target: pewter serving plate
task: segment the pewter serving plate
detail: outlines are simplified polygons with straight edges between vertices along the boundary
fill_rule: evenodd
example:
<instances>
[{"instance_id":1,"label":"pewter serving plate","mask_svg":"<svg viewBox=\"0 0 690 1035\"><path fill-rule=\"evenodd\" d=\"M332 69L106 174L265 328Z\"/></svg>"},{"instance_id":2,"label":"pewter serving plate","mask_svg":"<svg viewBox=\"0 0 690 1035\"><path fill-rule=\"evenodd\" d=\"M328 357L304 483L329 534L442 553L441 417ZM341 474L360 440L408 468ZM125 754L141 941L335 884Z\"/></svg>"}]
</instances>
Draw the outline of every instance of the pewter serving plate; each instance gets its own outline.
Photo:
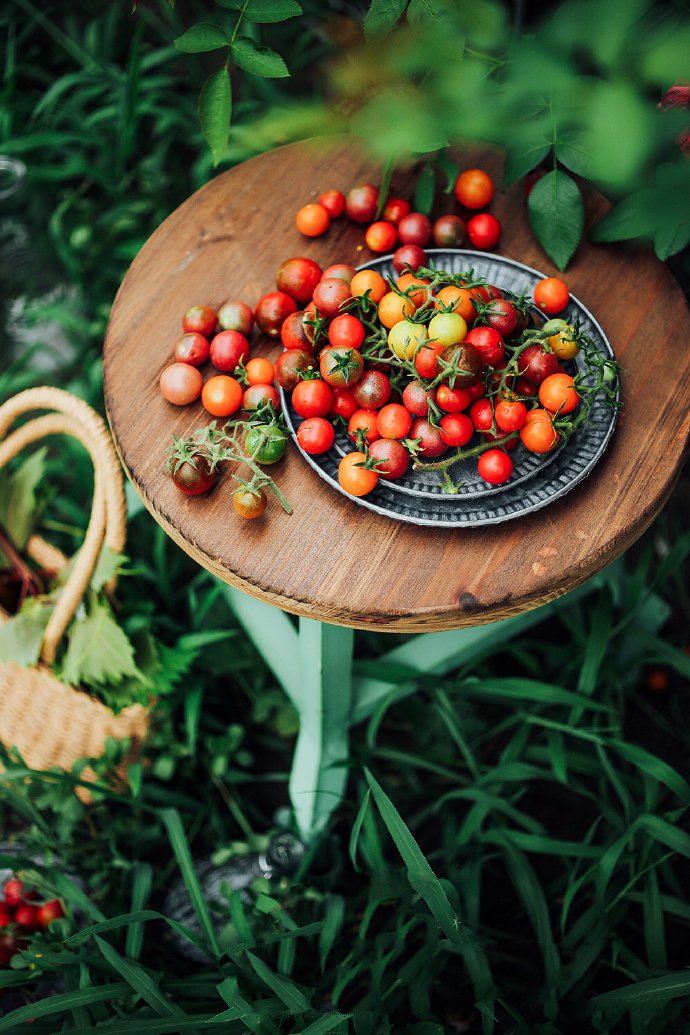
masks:
<instances>
[{"instance_id":1,"label":"pewter serving plate","mask_svg":"<svg viewBox=\"0 0 690 1035\"><path fill-rule=\"evenodd\" d=\"M497 487L487 485L478 475L476 457L455 464L451 472L454 483L461 483L456 495L443 493L440 473L409 470L404 477L395 481L380 479L375 489L365 497L355 498L342 490L336 477L341 457L355 448L343 428L337 429L334 446L325 454L312 456L299 449L307 463L335 489L361 506L396 520L425 526L469 527L496 524L531 513L563 496L586 477L604 452L614 429L617 414L602 400L597 398L590 410L590 422L578 429L566 446L542 457L528 451L520 444L510 453L515 468L509 482ZM532 296L536 285L545 275L525 265L498 255L462 249L427 249L430 265L455 273L471 269L490 283L516 294L525 293ZM615 356L602 327L583 304L571 295L568 307L560 316L570 322L579 317L582 329L606 358ZM281 398L286 420L296 442L296 432L301 420L292 407L289 395L281 390ZM384 275L393 275L392 255L370 261L359 269L374 268ZM572 373L586 370L579 356L568 364ZM584 383L594 383L588 374Z\"/></svg>"}]
</instances>

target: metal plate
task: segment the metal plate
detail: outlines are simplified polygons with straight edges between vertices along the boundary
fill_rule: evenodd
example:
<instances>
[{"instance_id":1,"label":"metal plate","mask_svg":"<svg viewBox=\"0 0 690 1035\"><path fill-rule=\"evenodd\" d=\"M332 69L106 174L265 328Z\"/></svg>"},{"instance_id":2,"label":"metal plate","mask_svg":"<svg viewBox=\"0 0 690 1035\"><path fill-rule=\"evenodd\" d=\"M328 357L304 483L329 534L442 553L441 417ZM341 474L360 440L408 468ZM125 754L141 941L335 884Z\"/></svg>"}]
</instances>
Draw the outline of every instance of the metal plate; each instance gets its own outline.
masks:
<instances>
[{"instance_id":1,"label":"metal plate","mask_svg":"<svg viewBox=\"0 0 690 1035\"><path fill-rule=\"evenodd\" d=\"M565 447L543 457L528 451L520 444L511 454L515 468L509 483L496 487L489 486L478 476L476 457L458 464L452 470L453 481L462 483L457 494L449 495L442 492L440 473L409 471L403 479L387 482L381 478L376 488L366 497L354 498L342 490L337 479L338 463L343 455L352 450L353 445L343 430L338 431L333 449L319 456L311 456L300 449L305 460L326 481L349 499L371 510L397 520L428 526L464 527L496 524L530 513L563 496L586 477L604 452L615 426L616 414L603 400L596 400L590 411L590 421L575 433ZM496 255L468 250L430 249L426 252L435 266L456 274L469 269L499 287L515 293L533 295L535 286L546 275L521 263ZM613 350L602 328L587 308L572 296L562 317L570 322L578 317L584 331L606 357L614 357ZM301 420L292 407L289 396L281 390L281 398L287 423L294 437ZM392 256L386 256L359 267L376 269L383 275L393 275ZM578 356L571 364L574 372L585 367Z\"/></svg>"}]
</instances>

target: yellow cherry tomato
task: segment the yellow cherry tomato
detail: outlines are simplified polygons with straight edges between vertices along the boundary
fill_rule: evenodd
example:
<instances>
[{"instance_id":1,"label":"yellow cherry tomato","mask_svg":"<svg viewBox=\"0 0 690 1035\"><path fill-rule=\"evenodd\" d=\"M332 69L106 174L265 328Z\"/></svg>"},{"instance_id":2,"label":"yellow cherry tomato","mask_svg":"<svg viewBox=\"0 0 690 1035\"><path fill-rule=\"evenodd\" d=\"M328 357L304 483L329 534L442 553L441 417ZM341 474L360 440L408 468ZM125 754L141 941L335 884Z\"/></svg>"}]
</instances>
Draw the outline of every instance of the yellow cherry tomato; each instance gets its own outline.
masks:
<instances>
[{"instance_id":1,"label":"yellow cherry tomato","mask_svg":"<svg viewBox=\"0 0 690 1035\"><path fill-rule=\"evenodd\" d=\"M428 339L427 328L422 324L416 324L406 319L398 322L389 330L388 343L390 350L400 359L412 360L418 349Z\"/></svg>"},{"instance_id":2,"label":"yellow cherry tomato","mask_svg":"<svg viewBox=\"0 0 690 1035\"><path fill-rule=\"evenodd\" d=\"M566 324L547 339L549 346L557 357L562 360L572 359L579 353L580 349L577 343L574 339L574 328Z\"/></svg>"},{"instance_id":3,"label":"yellow cherry tomato","mask_svg":"<svg viewBox=\"0 0 690 1035\"><path fill-rule=\"evenodd\" d=\"M467 324L465 320L459 313L450 312L448 313L439 313L432 318L428 326L428 335L430 340L440 342L446 346L464 341L467 333Z\"/></svg>"}]
</instances>

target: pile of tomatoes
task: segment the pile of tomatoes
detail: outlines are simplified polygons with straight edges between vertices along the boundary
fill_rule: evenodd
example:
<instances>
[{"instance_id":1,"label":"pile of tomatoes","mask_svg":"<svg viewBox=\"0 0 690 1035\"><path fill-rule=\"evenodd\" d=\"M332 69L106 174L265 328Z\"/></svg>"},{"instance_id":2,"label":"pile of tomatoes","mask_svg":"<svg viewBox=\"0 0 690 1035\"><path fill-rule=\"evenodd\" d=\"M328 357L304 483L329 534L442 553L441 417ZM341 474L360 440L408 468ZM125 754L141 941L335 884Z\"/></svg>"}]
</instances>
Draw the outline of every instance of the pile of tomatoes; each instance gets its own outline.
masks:
<instances>
[{"instance_id":1,"label":"pile of tomatoes","mask_svg":"<svg viewBox=\"0 0 690 1035\"><path fill-rule=\"evenodd\" d=\"M275 363L276 380L291 395L292 407L301 419L296 437L304 452L318 456L334 446L336 421L345 425L355 448L339 462L339 482L344 489L357 497L371 492L381 478L389 480L403 477L411 466L444 469L451 462L435 463L454 446L453 463L466 455L477 455L479 476L490 485L501 485L511 477L514 463L508 454L520 441L528 451L543 454L555 449L561 438L559 427L581 402L574 378L561 364L579 353L580 341L576 328L559 318L543 323L529 300L513 298L471 274L454 275L424 267L387 280L375 269L356 270L345 264L335 264L321 273L311 259L297 258L282 264L279 275L288 268L304 308L290 314L279 329L284 350ZM566 285L556 278L546 278L535 291L546 308L566 306L569 296Z\"/></svg>"},{"instance_id":2,"label":"pile of tomatoes","mask_svg":"<svg viewBox=\"0 0 690 1035\"><path fill-rule=\"evenodd\" d=\"M29 936L38 931L47 929L52 921L65 916L61 902L57 900L39 902L36 893L27 889L21 881L12 877L5 883L0 901L0 966L7 966L17 951L26 947Z\"/></svg>"},{"instance_id":3,"label":"pile of tomatoes","mask_svg":"<svg viewBox=\"0 0 690 1035\"><path fill-rule=\"evenodd\" d=\"M453 190L457 200L468 212L476 212L467 221L455 214L445 214L432 223L425 213L413 211L410 203L401 197L390 197L381 207L379 188L369 183L357 185L346 194L336 189L330 189L320 194L316 202L309 203L298 210L295 219L296 228L307 237L319 237L328 230L331 221L345 215L358 224L369 224L365 234L365 243L371 251L381 254L393 252L394 268L401 273L405 267L416 269L427 264L428 258L424 249L432 242L439 247L461 247L467 238L474 248L491 249L499 243L502 228L499 220L491 213L476 211L487 207L494 195L494 184L488 173L481 169L471 168L458 173Z\"/></svg>"}]
</instances>

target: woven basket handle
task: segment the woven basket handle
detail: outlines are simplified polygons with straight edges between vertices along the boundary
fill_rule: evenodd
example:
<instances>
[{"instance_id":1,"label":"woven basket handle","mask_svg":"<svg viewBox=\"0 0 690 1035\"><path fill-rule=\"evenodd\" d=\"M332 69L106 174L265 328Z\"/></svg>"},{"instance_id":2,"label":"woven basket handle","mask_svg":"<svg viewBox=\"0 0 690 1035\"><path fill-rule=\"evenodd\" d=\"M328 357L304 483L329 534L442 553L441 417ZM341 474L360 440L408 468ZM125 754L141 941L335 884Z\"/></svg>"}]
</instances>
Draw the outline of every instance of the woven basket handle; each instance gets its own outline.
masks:
<instances>
[{"instance_id":1,"label":"woven basket handle","mask_svg":"<svg viewBox=\"0 0 690 1035\"><path fill-rule=\"evenodd\" d=\"M79 440L90 454L94 467L94 496L91 516L84 541L46 628L41 656L48 664L54 659L59 642L88 588L104 540L111 549L120 553L125 543L126 517L122 472L108 431L103 421L86 403L59 389L51 388L34 388L21 393L0 406L0 468L30 444L53 434L68 434ZM17 416L36 409L51 409L57 412L32 420L2 440Z\"/></svg>"}]
</instances>

